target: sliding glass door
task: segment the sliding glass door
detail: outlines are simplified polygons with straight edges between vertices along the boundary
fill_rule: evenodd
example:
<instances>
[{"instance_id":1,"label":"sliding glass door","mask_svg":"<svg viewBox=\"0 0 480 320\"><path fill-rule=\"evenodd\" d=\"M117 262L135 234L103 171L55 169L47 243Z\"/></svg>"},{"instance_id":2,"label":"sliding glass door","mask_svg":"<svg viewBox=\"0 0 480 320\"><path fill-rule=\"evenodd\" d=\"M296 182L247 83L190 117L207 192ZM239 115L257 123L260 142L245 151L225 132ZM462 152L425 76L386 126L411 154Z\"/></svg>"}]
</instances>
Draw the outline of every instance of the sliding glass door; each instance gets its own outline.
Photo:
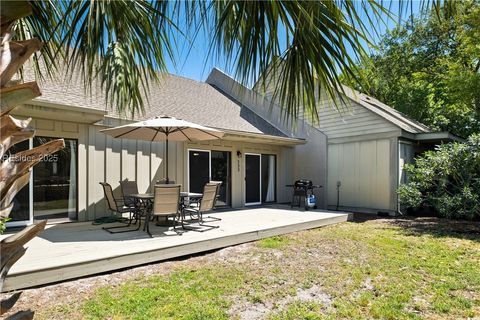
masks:
<instances>
[{"instance_id":1,"label":"sliding glass door","mask_svg":"<svg viewBox=\"0 0 480 320\"><path fill-rule=\"evenodd\" d=\"M71 139L64 139L65 143L65 147L61 150L51 155L46 157L35 166L33 170L33 211L34 219L62 219L77 220L77 140ZM54 139L45 137L34 137L34 147L38 146Z\"/></svg>"},{"instance_id":2,"label":"sliding glass door","mask_svg":"<svg viewBox=\"0 0 480 320\"><path fill-rule=\"evenodd\" d=\"M17 226L29 224L36 220L48 219L73 220L77 220L77 140L71 139L64 139L65 143L65 148L51 155L45 157L33 167L31 176L30 183L21 190L15 197L13 201L14 206L10 215L11 221L7 224L10 226ZM32 139L18 144L12 147L6 156L14 156L16 152L27 150L32 147L36 147L57 138L43 137L35 137Z\"/></svg>"},{"instance_id":3,"label":"sliding glass door","mask_svg":"<svg viewBox=\"0 0 480 320\"><path fill-rule=\"evenodd\" d=\"M261 154L245 154L245 205L250 205L261 204Z\"/></svg>"},{"instance_id":4,"label":"sliding glass door","mask_svg":"<svg viewBox=\"0 0 480 320\"><path fill-rule=\"evenodd\" d=\"M261 169L262 175L262 203L272 202L276 201L276 155L268 155L264 154L260 157L262 157Z\"/></svg>"},{"instance_id":5,"label":"sliding glass door","mask_svg":"<svg viewBox=\"0 0 480 320\"><path fill-rule=\"evenodd\" d=\"M245 156L245 205L257 205L262 203L275 202L276 200L276 156L267 154L247 154Z\"/></svg>"},{"instance_id":6,"label":"sliding glass door","mask_svg":"<svg viewBox=\"0 0 480 320\"><path fill-rule=\"evenodd\" d=\"M30 184L27 184L17 193L13 200L13 207L9 217L12 220L6 225L11 226L18 226L27 224L33 222L32 214L32 210L30 198L31 191ZM16 153L30 149L30 145L31 141L27 140L17 144L11 147L3 157L1 161L5 161L10 157L15 157Z\"/></svg>"},{"instance_id":7,"label":"sliding glass door","mask_svg":"<svg viewBox=\"0 0 480 320\"><path fill-rule=\"evenodd\" d=\"M218 206L226 206L230 205L231 201L230 196L231 198L231 183L230 179L231 165L230 152L224 151L215 151L211 150L211 175L212 181L218 181L222 182L220 186L218 198L216 204Z\"/></svg>"},{"instance_id":8,"label":"sliding glass door","mask_svg":"<svg viewBox=\"0 0 480 320\"><path fill-rule=\"evenodd\" d=\"M210 181L218 181L222 182L220 188L216 206L227 206L231 204L231 159L230 152L225 151L205 150L192 150L188 150L188 184L190 192L195 192L202 193L205 184Z\"/></svg>"},{"instance_id":9,"label":"sliding glass door","mask_svg":"<svg viewBox=\"0 0 480 320\"><path fill-rule=\"evenodd\" d=\"M189 192L202 193L203 191L204 185L210 181L211 174L210 171L210 151L193 150L189 150Z\"/></svg>"}]
</instances>

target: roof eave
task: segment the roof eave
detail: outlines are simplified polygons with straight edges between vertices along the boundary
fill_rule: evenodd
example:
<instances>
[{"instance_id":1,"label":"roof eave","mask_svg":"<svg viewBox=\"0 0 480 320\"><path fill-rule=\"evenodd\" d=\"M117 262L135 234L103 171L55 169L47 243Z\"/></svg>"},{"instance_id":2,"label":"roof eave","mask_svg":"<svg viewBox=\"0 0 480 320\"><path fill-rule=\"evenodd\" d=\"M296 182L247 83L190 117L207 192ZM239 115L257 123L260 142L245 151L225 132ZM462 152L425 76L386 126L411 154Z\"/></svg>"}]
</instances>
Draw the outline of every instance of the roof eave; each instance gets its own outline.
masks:
<instances>
[{"instance_id":1,"label":"roof eave","mask_svg":"<svg viewBox=\"0 0 480 320\"><path fill-rule=\"evenodd\" d=\"M235 141L240 141L258 143L269 143L278 145L291 146L306 144L306 140L301 138L296 138L275 136L262 133L255 133L239 131L231 130L227 130L219 128L217 128L225 133L222 139L226 140Z\"/></svg>"},{"instance_id":2,"label":"roof eave","mask_svg":"<svg viewBox=\"0 0 480 320\"><path fill-rule=\"evenodd\" d=\"M29 102L28 104L17 107L13 113L17 115L31 117L42 118L51 120L55 120L72 122L93 124L103 119L108 111L89 108L85 107L73 106L49 102L45 100L41 100L37 98Z\"/></svg>"},{"instance_id":3,"label":"roof eave","mask_svg":"<svg viewBox=\"0 0 480 320\"><path fill-rule=\"evenodd\" d=\"M449 132L444 131L442 132L435 132L417 133L413 134L408 132L402 131L402 137L411 140L421 142L442 142L440 143L449 142L465 142L464 138L457 136Z\"/></svg>"}]
</instances>

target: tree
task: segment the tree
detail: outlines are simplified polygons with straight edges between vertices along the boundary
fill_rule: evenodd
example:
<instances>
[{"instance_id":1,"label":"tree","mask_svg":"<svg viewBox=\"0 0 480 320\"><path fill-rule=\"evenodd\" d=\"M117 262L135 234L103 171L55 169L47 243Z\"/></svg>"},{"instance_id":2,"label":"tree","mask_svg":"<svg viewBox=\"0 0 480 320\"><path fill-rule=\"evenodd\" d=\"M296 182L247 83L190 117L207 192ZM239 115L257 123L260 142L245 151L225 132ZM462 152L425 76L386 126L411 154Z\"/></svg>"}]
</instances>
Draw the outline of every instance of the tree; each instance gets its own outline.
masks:
<instances>
[{"instance_id":1,"label":"tree","mask_svg":"<svg viewBox=\"0 0 480 320\"><path fill-rule=\"evenodd\" d=\"M406 165L405 169L409 177L408 183L400 186L398 192L402 203L411 208L431 208L439 215L447 218L474 219L480 219L480 134L472 134L465 143L449 143L438 146L435 151L429 151L417 158L414 164Z\"/></svg>"},{"instance_id":2,"label":"tree","mask_svg":"<svg viewBox=\"0 0 480 320\"><path fill-rule=\"evenodd\" d=\"M331 98L342 89L338 75L342 71L347 80L354 83L358 80L355 63L357 57L364 54L364 43L370 43L369 35L389 12L387 1L262 1L155 1L139 0L71 1L51 0L47 1L30 1L34 14L19 21L15 28L19 37L28 38L35 36L46 43L40 55L35 55L35 61L41 60L47 67L42 70L55 73L60 64L66 61L66 67L61 71L70 74L74 68L80 68L86 88L90 88L93 80L97 80L106 94L110 106L132 115L144 111L149 81L159 79L159 74L166 71L166 58L175 61L176 33L184 36L186 41L192 41L200 31L210 36L210 57L223 56L234 69L236 77L245 84L267 75L267 67L280 56L285 64L275 93L287 116L294 116L305 110L316 120L318 116L315 96L316 92L326 92ZM400 2L400 8L409 7L407 2ZM443 1L425 1L435 4ZM43 69L37 68L37 74Z\"/></svg>"},{"instance_id":3,"label":"tree","mask_svg":"<svg viewBox=\"0 0 480 320\"><path fill-rule=\"evenodd\" d=\"M415 17L385 35L380 44L378 53L362 60L359 67L365 80L356 89L366 92L410 116L430 126L435 130L449 131L464 137L480 131L480 46L480 1L462 1L453 6L446 5L441 11L432 10L427 19Z\"/></svg>"}]
</instances>

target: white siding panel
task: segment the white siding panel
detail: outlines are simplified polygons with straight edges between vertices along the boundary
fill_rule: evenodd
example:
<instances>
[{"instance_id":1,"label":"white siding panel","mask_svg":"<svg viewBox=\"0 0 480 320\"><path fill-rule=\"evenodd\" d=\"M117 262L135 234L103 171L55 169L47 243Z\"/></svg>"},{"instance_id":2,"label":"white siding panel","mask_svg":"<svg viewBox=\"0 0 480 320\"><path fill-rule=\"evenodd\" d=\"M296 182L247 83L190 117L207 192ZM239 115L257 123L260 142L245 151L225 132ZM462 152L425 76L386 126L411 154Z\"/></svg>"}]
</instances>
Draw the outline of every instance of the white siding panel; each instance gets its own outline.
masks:
<instances>
[{"instance_id":1,"label":"white siding panel","mask_svg":"<svg viewBox=\"0 0 480 320\"><path fill-rule=\"evenodd\" d=\"M317 96L317 106L319 123L315 124L307 117L303 117L303 112L300 112L299 117L304 118L306 121L326 134L328 138L335 138L371 134L383 133L387 132L398 131L398 127L382 117L371 111L349 98L346 98L336 104L328 98L325 93L320 97ZM275 87L279 77L281 73L277 72L274 78L272 75L268 82L266 88L265 96L268 100L272 100ZM264 91L260 88L256 88L262 91Z\"/></svg>"},{"instance_id":2,"label":"white siding panel","mask_svg":"<svg viewBox=\"0 0 480 320\"><path fill-rule=\"evenodd\" d=\"M138 147L136 156L137 158L137 164L136 162L137 169L136 180L138 184L139 192L144 193L148 191L150 187L150 149L151 142L145 141L138 141L137 144Z\"/></svg>"},{"instance_id":3,"label":"white siding panel","mask_svg":"<svg viewBox=\"0 0 480 320\"><path fill-rule=\"evenodd\" d=\"M89 185L90 191L93 196L93 200L95 203L95 211L94 216L99 216L95 213L101 212L102 213L108 214L106 201L105 201L102 189L99 183L105 181L105 168L106 164L105 159L106 138L105 134L99 132L97 128L91 127L90 131L94 131L95 143L95 154L94 158L95 163L91 167L89 171L90 178L89 179ZM91 174L93 171L93 177Z\"/></svg>"},{"instance_id":4,"label":"white siding panel","mask_svg":"<svg viewBox=\"0 0 480 320\"><path fill-rule=\"evenodd\" d=\"M109 136L106 136L106 164L105 168L106 172L105 182L110 184L114 190L119 190L119 182L121 179L121 147L122 147L120 139L115 139Z\"/></svg>"},{"instance_id":5,"label":"white siding panel","mask_svg":"<svg viewBox=\"0 0 480 320\"><path fill-rule=\"evenodd\" d=\"M362 208L378 210L391 210L390 205L391 190L390 179L390 139L378 139L380 140L362 141L349 143L335 144L329 144L328 149L328 206L335 206L337 201L337 181L341 181L340 194L340 206L345 207Z\"/></svg>"},{"instance_id":6,"label":"white siding panel","mask_svg":"<svg viewBox=\"0 0 480 320\"><path fill-rule=\"evenodd\" d=\"M121 163L121 180L127 180L136 181L136 149L137 141L128 139L122 139Z\"/></svg>"},{"instance_id":7,"label":"white siding panel","mask_svg":"<svg viewBox=\"0 0 480 320\"><path fill-rule=\"evenodd\" d=\"M87 194L88 198L87 215L87 219L91 220L96 218L96 212L105 211L105 205L103 202L103 194L99 191L102 191L98 183L104 180L104 171L105 157L104 159L105 137L103 134L99 133L97 128L89 125L88 132L88 161L89 165L88 174Z\"/></svg>"},{"instance_id":8,"label":"white siding panel","mask_svg":"<svg viewBox=\"0 0 480 320\"><path fill-rule=\"evenodd\" d=\"M152 143L151 150L151 189L156 182L156 181L161 179L164 175L163 157L164 151L164 144L162 143L158 143L154 142L156 143Z\"/></svg>"}]
</instances>

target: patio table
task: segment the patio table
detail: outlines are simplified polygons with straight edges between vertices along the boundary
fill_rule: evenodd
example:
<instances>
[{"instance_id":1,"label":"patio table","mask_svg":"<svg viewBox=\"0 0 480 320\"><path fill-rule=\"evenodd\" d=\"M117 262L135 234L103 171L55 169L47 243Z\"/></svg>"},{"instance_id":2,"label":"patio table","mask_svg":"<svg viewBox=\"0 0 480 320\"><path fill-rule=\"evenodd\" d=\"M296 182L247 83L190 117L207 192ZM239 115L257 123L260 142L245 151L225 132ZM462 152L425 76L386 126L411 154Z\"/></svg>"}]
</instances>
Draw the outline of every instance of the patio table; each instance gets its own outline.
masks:
<instances>
[{"instance_id":1,"label":"patio table","mask_svg":"<svg viewBox=\"0 0 480 320\"><path fill-rule=\"evenodd\" d=\"M129 197L133 198L135 204L139 210L143 211L145 216L145 220L144 231L150 217L150 213L152 209L154 197L154 193L145 193L143 194L130 194ZM187 206L189 202L198 202L204 195L200 193L186 192L180 192L180 201L181 211L180 216L183 222L184 218L183 209ZM159 222L157 222L157 225L162 226L170 226L167 221L162 224ZM140 227L141 221L139 221L139 229Z\"/></svg>"}]
</instances>

